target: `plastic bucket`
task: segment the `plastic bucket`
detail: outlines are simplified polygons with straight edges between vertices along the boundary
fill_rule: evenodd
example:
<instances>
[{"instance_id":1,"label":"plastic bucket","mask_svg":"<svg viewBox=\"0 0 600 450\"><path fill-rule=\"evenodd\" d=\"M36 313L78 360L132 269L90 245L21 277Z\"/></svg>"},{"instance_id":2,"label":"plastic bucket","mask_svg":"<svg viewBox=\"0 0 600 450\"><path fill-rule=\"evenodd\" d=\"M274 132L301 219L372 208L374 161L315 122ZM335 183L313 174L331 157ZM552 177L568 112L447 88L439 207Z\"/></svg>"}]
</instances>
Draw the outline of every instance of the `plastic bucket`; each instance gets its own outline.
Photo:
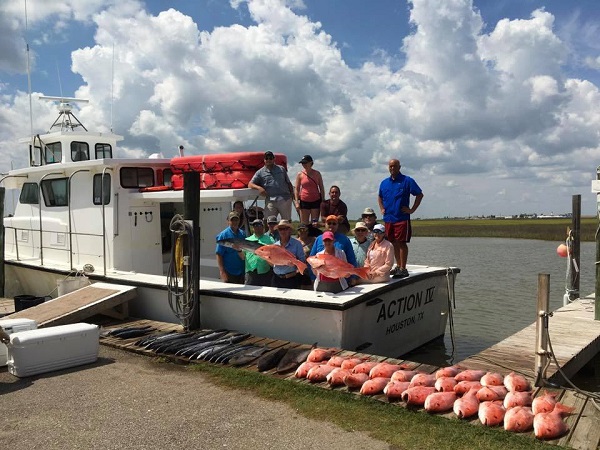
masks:
<instances>
[{"instance_id":1,"label":"plastic bucket","mask_svg":"<svg viewBox=\"0 0 600 450\"><path fill-rule=\"evenodd\" d=\"M38 305L45 301L45 297L39 297L31 295L19 295L14 297L14 302L15 312L16 312Z\"/></svg>"}]
</instances>

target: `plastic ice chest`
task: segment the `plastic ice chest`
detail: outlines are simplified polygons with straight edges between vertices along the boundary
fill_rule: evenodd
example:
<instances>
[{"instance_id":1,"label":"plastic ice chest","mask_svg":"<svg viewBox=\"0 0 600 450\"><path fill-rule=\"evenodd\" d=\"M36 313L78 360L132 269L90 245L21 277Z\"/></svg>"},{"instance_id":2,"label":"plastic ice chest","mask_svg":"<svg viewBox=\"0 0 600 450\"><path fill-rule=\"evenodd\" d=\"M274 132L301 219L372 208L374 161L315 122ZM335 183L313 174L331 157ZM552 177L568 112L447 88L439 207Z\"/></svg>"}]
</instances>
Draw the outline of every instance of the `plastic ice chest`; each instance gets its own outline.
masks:
<instances>
[{"instance_id":1,"label":"plastic ice chest","mask_svg":"<svg viewBox=\"0 0 600 450\"><path fill-rule=\"evenodd\" d=\"M6 333L10 335L16 332L35 329L37 328L37 324L35 320L22 318L23 319L0 319L0 326ZM5 344L0 343L0 367L6 366L8 357L8 350Z\"/></svg>"},{"instance_id":2,"label":"plastic ice chest","mask_svg":"<svg viewBox=\"0 0 600 450\"><path fill-rule=\"evenodd\" d=\"M8 371L18 377L24 377L81 365L91 363L97 360L99 349L99 326L83 323L72 324L18 332L11 335L8 356Z\"/></svg>"}]
</instances>

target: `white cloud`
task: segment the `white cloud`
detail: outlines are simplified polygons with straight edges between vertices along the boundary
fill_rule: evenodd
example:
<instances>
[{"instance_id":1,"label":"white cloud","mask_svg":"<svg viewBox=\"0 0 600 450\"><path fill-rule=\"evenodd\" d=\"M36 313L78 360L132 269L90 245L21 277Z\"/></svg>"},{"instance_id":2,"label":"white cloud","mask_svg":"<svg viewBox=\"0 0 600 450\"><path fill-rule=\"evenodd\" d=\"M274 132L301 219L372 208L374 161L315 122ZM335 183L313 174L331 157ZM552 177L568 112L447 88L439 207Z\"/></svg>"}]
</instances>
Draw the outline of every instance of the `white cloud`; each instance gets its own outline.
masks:
<instances>
[{"instance_id":1,"label":"white cloud","mask_svg":"<svg viewBox=\"0 0 600 450\"><path fill-rule=\"evenodd\" d=\"M172 8L154 16L145 11L141 2L70 1L59 5L40 1L32 23L54 18L87 22L95 28L94 43L72 52L72 69L85 81L75 94L91 100L78 114L88 128L106 130L110 125L111 91L114 87L113 131L125 135L123 154L130 156L160 152L174 156L177 145L184 142L187 154L270 149L288 154L291 175L295 176L300 155L312 153L327 185L339 184L354 217L367 205L375 207L378 184L387 174L387 160L400 157L405 172L415 177L427 195L418 213L424 216L458 215L462 213L510 213L509 207L525 211L543 201L555 203L559 197L568 199L569 191L589 189L586 170L600 148L599 88L590 81L569 78L563 70L571 49L554 33L555 18L550 11L534 10L529 19L502 19L484 34L482 18L470 0L414 0L410 2L413 32L403 40L404 57L375 58L355 70L346 64L332 36L317 22L309 21L302 1L266 0L231 1L232 8L247 10L253 22L251 26L233 25L204 30L190 17ZM5 9L0 21L12 28L12 36L0 61L0 70L23 71L23 60L17 50L22 44L17 10ZM28 116L24 95L3 98L0 107L2 141L10 140L18 128L18 115ZM400 59L406 62L400 69L395 66ZM113 56L116 69L111 79Z\"/></svg>"}]
</instances>

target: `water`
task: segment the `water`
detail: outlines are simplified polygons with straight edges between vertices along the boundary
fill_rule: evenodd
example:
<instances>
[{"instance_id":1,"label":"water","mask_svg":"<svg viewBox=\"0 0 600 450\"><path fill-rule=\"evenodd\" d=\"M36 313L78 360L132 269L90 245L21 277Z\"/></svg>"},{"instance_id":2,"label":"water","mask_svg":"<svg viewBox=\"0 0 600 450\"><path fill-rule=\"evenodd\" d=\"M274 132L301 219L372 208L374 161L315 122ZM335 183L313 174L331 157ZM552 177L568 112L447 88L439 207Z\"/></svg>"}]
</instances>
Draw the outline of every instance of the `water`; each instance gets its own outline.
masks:
<instances>
[{"instance_id":1,"label":"water","mask_svg":"<svg viewBox=\"0 0 600 450\"><path fill-rule=\"evenodd\" d=\"M454 354L452 358L452 341L449 327L443 342L432 343L410 354L406 358L436 365L444 365L458 362L500 341L535 322L537 295L538 273L550 273L550 309L554 310L562 306L566 280L567 259L559 257L555 252L559 242L490 238L422 238L414 238L409 245L409 263L459 267L462 271L457 277L455 290L456 306L454 313ZM595 242L581 243L580 252L580 293L583 297L595 291Z\"/></svg>"}]
</instances>

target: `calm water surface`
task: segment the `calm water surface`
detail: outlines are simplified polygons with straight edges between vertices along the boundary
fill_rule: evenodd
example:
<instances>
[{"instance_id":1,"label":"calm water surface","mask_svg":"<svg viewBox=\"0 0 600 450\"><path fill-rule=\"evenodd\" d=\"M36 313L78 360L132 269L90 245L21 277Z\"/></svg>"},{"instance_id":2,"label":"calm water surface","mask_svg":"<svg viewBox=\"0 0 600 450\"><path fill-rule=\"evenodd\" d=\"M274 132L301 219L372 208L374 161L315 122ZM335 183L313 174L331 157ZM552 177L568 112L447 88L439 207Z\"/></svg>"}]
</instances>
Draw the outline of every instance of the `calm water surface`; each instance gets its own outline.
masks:
<instances>
[{"instance_id":1,"label":"calm water surface","mask_svg":"<svg viewBox=\"0 0 600 450\"><path fill-rule=\"evenodd\" d=\"M457 277L455 290L456 306L454 313L454 357L452 357L452 342L449 327L443 343L431 344L409 355L411 359L437 365L443 365L460 361L502 340L534 322L537 297L538 273L550 273L550 306L552 310L562 307L566 281L567 259L556 256L556 248L560 242L487 238L413 238L409 246L409 264L421 264L459 267L461 272ZM583 297L595 291L595 243L581 243L580 256L580 292Z\"/></svg>"}]
</instances>

